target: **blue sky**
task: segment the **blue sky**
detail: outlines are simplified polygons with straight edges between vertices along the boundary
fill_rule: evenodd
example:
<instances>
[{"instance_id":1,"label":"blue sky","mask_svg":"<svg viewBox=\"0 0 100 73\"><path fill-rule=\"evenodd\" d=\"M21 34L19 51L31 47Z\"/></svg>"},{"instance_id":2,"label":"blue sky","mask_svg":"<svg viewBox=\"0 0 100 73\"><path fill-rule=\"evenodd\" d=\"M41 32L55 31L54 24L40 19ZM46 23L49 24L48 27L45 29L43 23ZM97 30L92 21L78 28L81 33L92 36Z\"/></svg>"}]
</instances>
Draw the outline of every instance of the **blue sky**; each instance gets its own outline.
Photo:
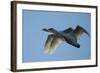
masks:
<instances>
[{"instance_id":1,"label":"blue sky","mask_svg":"<svg viewBox=\"0 0 100 73\"><path fill-rule=\"evenodd\" d=\"M71 60L75 60L90 59L91 57L91 51L90 53L91 49L90 50L91 46L90 44L91 36L89 37L85 34L82 35L79 42L80 44L80 48L77 48L72 46L67 43L63 42L57 49L54 54L50 55L49 54L45 54L43 48L44 50L44 45L47 38L47 36L51 33L48 33L41 30L44 28L54 28L58 30L58 31L66 29L70 27L75 28L76 28L77 25L79 25L86 29L90 34L91 31L90 30L91 20L90 22L91 16L91 14L89 13L70 12L62 12L46 11L38 11L32 10L34 11L30 10L23 10L23 49L22 47L23 51L22 52L23 62L34 62L51 61L58 61Z\"/></svg>"}]
</instances>

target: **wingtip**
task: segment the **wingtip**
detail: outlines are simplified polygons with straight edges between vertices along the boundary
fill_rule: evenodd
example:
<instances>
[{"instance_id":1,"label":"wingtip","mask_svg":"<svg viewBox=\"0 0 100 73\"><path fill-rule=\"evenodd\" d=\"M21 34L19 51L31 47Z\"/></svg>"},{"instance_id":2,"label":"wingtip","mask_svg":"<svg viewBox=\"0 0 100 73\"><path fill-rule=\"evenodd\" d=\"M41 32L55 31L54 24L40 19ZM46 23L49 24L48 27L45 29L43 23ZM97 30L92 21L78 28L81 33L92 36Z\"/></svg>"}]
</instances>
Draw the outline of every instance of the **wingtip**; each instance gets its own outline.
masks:
<instances>
[{"instance_id":1,"label":"wingtip","mask_svg":"<svg viewBox=\"0 0 100 73\"><path fill-rule=\"evenodd\" d=\"M84 29L84 28L79 25L77 25L77 27L83 29L85 33L89 36L91 35Z\"/></svg>"},{"instance_id":2,"label":"wingtip","mask_svg":"<svg viewBox=\"0 0 100 73\"><path fill-rule=\"evenodd\" d=\"M90 34L88 33L87 34L90 38Z\"/></svg>"},{"instance_id":3,"label":"wingtip","mask_svg":"<svg viewBox=\"0 0 100 73\"><path fill-rule=\"evenodd\" d=\"M44 52L45 54L52 55L54 53L49 50L45 49Z\"/></svg>"}]
</instances>

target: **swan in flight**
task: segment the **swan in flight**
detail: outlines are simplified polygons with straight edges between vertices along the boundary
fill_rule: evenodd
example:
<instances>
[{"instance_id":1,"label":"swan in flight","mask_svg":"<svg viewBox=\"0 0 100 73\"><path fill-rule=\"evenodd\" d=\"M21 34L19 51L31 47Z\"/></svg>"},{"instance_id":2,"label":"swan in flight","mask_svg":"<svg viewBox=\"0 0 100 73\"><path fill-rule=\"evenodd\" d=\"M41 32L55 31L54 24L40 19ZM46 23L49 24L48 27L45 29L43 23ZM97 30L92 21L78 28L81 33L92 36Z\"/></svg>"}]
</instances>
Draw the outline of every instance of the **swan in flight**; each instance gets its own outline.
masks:
<instances>
[{"instance_id":1,"label":"swan in flight","mask_svg":"<svg viewBox=\"0 0 100 73\"><path fill-rule=\"evenodd\" d=\"M49 54L53 54L54 52L57 48L62 42L65 42L77 48L80 48L80 44L78 43L78 39L79 40L81 35L84 33L86 33L89 37L89 34L85 29L78 25L75 29L71 28L71 27L62 31L57 31L57 30L53 28L45 29L41 29L46 32L50 32L52 34L48 35L48 36L47 40L46 40L44 48L45 52Z\"/></svg>"}]
</instances>

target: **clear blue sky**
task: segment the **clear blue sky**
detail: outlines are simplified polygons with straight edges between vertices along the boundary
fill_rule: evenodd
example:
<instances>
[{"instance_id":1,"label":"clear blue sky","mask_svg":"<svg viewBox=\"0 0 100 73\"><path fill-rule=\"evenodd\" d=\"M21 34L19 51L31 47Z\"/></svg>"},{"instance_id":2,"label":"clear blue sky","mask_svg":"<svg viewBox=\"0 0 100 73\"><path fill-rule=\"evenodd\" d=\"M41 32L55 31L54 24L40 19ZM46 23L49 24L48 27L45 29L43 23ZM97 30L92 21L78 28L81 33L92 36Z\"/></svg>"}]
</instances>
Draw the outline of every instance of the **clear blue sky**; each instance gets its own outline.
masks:
<instances>
[{"instance_id":1,"label":"clear blue sky","mask_svg":"<svg viewBox=\"0 0 100 73\"><path fill-rule=\"evenodd\" d=\"M22 55L23 59L23 62L33 62L50 61L56 61L71 60L75 60L90 59L91 57L91 51L90 53L91 49L90 49L91 47L90 42L91 36L89 37L85 34L82 35L79 42L80 44L80 48L77 48L72 46L67 43L65 43L65 42L60 45L57 49L54 54L50 55L44 53L43 48L44 50L44 45L48 35L50 34L41 30L44 28L54 28L58 30L59 32L59 30L63 30L69 28L69 27L76 28L77 25L79 25L86 29L90 34L91 30L90 32L91 19L90 21L91 17L91 14L90 13L86 13L70 12L55 12L45 11L23 10L23 52L22 50L23 57Z\"/></svg>"}]
</instances>

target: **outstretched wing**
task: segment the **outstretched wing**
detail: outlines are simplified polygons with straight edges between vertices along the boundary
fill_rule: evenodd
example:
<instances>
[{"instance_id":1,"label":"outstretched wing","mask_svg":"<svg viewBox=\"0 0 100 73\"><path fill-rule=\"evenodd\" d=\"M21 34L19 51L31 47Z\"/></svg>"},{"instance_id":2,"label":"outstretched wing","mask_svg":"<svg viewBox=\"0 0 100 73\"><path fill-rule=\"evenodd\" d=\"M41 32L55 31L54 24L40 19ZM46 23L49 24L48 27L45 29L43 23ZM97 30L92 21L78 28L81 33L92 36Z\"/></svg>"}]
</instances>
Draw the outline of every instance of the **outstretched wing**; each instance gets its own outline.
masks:
<instances>
[{"instance_id":1,"label":"outstretched wing","mask_svg":"<svg viewBox=\"0 0 100 73\"><path fill-rule=\"evenodd\" d=\"M50 35L49 35L45 43L44 49L45 53L48 53L50 50L50 46L54 36L52 34Z\"/></svg>"},{"instance_id":2,"label":"outstretched wing","mask_svg":"<svg viewBox=\"0 0 100 73\"><path fill-rule=\"evenodd\" d=\"M59 37L55 35L51 34L53 35L49 35L46 41L44 49L45 53L52 54L56 49L63 40Z\"/></svg>"},{"instance_id":3,"label":"outstretched wing","mask_svg":"<svg viewBox=\"0 0 100 73\"><path fill-rule=\"evenodd\" d=\"M73 32L77 38L78 40L82 34L85 33L89 36L90 35L85 29L78 25L74 31Z\"/></svg>"}]
</instances>

